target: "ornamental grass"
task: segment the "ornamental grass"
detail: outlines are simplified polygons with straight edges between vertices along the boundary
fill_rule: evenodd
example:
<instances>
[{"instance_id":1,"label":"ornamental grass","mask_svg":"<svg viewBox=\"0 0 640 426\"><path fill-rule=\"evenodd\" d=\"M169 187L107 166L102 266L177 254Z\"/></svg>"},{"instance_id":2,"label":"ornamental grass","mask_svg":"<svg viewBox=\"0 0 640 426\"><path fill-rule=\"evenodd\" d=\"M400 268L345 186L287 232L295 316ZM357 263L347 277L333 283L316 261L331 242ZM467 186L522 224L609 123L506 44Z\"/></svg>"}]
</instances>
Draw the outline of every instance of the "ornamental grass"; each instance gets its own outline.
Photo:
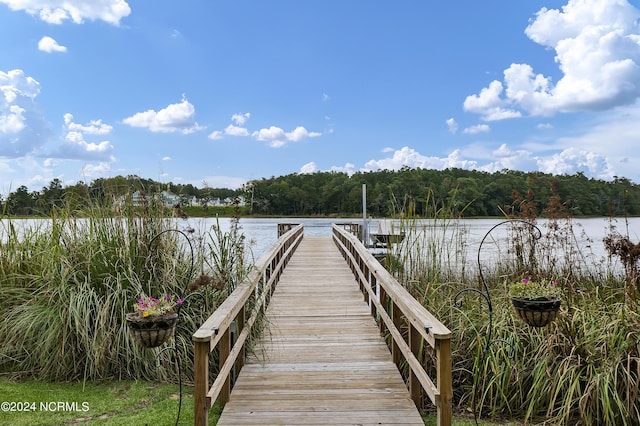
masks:
<instances>
[{"instance_id":1,"label":"ornamental grass","mask_svg":"<svg viewBox=\"0 0 640 426\"><path fill-rule=\"evenodd\" d=\"M460 297L460 306L455 303L456 295L465 288L484 290L478 269L465 264L462 255L459 263L448 263L444 253L457 254L478 247L449 246L448 241L463 241L468 229L454 229L459 237L451 236L452 227L460 226L444 207L428 220L428 228L416 226L424 222L408 216L401 220L406 239L392 254L395 265L402 265L404 258L411 267L397 268L392 272L422 304L452 330L454 406L461 411L475 410L478 417L518 420L530 424L574 425L640 425L640 303L636 271L638 259L616 259L616 251L610 250L610 259L594 260L589 247L577 244L576 226L569 218L540 220L526 218L542 231L538 238L532 238L530 225L517 221L509 225L509 231L498 239L489 238L486 249L489 259L480 255L483 275L491 296L493 324L491 329L488 302L472 291ZM530 327L518 319L511 305L508 290L509 284L522 277L556 277L562 290L562 310L554 322L543 328Z\"/></svg>"},{"instance_id":2,"label":"ornamental grass","mask_svg":"<svg viewBox=\"0 0 640 426\"><path fill-rule=\"evenodd\" d=\"M184 299L188 292L188 285L196 276L210 273L206 267L207 254L199 241L233 236L206 231L198 236L183 220L173 217L172 210L150 201L138 207L127 202L81 210L68 203L64 209L54 209L49 218L40 220L35 227L32 220L5 219L0 224L0 349L0 372L12 378L26 378L50 381L117 379L177 380L175 361L181 361L185 380L191 379L192 334L226 295L226 291L208 287L200 288L201 297L193 298L186 304L174 340L180 352L166 351L158 357L161 348L149 350L137 346L128 332L125 317L140 297L161 294L175 295ZM180 233L170 231L182 227L190 230L181 233L193 240L194 252L193 267L188 245Z\"/></svg>"}]
</instances>

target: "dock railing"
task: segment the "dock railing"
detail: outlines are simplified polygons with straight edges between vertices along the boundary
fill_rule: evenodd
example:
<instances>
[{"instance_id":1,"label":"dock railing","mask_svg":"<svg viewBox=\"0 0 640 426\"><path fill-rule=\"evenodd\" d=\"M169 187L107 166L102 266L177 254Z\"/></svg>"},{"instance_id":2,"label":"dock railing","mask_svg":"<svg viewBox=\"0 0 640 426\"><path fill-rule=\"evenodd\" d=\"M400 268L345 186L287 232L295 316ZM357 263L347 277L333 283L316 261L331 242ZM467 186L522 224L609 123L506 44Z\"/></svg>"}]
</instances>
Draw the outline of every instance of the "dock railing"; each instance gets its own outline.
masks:
<instances>
[{"instance_id":1,"label":"dock railing","mask_svg":"<svg viewBox=\"0 0 640 426\"><path fill-rule=\"evenodd\" d=\"M232 376L236 377L245 362L245 346L256 321L266 309L276 285L286 265L303 237L303 224L292 227L279 238L270 251L263 255L245 278L229 296L193 335L194 349L194 425L208 425L209 411L217 399L223 406L229 399L232 386ZM209 355L217 346L219 350L219 371L213 385L209 388Z\"/></svg>"},{"instance_id":2,"label":"dock railing","mask_svg":"<svg viewBox=\"0 0 640 426\"><path fill-rule=\"evenodd\" d=\"M417 301L373 256L355 236L333 224L332 231L333 239L354 274L366 301L370 305L372 315L378 323L382 334L386 339L394 361L402 372L401 364L408 366L408 374L407 383L411 397L418 408L424 409L423 390L437 409L437 425L451 425L452 417L452 382L451 331ZM435 369L436 375L435 383L424 368ZM432 366L425 365L431 358L435 359ZM424 342L428 343L432 351L427 351Z\"/></svg>"}]
</instances>

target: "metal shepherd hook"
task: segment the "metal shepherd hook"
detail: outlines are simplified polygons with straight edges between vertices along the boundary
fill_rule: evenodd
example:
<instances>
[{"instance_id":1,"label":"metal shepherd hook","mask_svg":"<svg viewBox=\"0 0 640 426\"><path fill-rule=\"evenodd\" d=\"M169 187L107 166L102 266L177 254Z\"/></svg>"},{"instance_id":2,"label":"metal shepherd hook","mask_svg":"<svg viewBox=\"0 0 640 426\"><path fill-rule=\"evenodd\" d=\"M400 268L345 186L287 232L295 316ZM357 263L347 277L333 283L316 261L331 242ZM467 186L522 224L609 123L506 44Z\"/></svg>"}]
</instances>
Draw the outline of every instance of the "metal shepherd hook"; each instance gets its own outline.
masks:
<instances>
[{"instance_id":1,"label":"metal shepherd hook","mask_svg":"<svg viewBox=\"0 0 640 426\"><path fill-rule=\"evenodd\" d=\"M509 342L503 339L493 339L493 306L489 289L482 271L481 254L481 250L484 243L493 230L505 224L510 223L519 222L530 226L532 230L534 241L542 238L542 233L536 225L528 221L520 219L509 219L501 222L495 225L485 234L478 247L477 258L479 276L482 283L483 291L476 288L466 288L458 292L454 298L454 305L459 308L463 305L459 299L461 295L471 292L479 295L486 301L489 314L489 321L487 335L483 350L480 356L480 361L475 365L480 367L484 364L491 345L497 343L501 343L510 346L512 350L508 357L513 358L513 345ZM475 423L478 424L476 401L476 396L479 378L475 371L472 393L472 408Z\"/></svg>"},{"instance_id":2,"label":"metal shepherd hook","mask_svg":"<svg viewBox=\"0 0 640 426\"><path fill-rule=\"evenodd\" d=\"M179 402L176 420L176 426L178 425L181 412L183 394L182 389L182 373L181 362L182 358L180 352L176 349L175 336L173 346L168 346L162 349L156 356L156 360L158 360L162 354L168 351L173 351L176 355L176 361L178 369L179 387ZM187 285L189 280L193 276L194 264L194 254L193 247L189 238L183 231L175 229L169 229L161 232L154 236L149 243L148 247L150 251L153 243L157 238L166 233L171 232L176 232L182 235L186 240L189 246L191 259L189 272L187 276ZM180 319L183 312L182 309L192 297L200 297L206 305L206 299L202 293L197 292L193 292L182 298L182 304L178 305L177 311L178 319L178 327L180 324ZM180 283L176 277L176 281L179 286ZM185 294L188 288L188 286L184 290Z\"/></svg>"}]
</instances>

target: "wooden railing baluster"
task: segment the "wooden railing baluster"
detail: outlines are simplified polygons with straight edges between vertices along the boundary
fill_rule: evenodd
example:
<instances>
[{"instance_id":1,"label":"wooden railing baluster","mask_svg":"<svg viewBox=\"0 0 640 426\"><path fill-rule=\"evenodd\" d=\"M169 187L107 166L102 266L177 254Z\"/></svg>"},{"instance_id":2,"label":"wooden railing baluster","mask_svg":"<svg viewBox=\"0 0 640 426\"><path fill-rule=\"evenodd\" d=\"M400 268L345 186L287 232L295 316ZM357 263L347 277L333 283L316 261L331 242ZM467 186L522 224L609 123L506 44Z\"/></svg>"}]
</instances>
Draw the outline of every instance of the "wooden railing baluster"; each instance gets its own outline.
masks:
<instances>
[{"instance_id":1,"label":"wooden railing baluster","mask_svg":"<svg viewBox=\"0 0 640 426\"><path fill-rule=\"evenodd\" d=\"M251 329L268 304L276 284L288 261L303 237L303 225L294 225L278 228L282 234L272 249L259 260L254 268L218 308L193 335L194 345L194 425L208 426L208 414L213 402L218 401L223 405L229 401L232 388L231 374L239 374L244 364L246 352L245 347ZM217 346L219 350L219 373L212 386L208 382L208 372L209 355ZM249 318L245 318L245 307L253 295L254 303ZM235 323L235 334L232 342L231 329Z\"/></svg>"},{"instance_id":2,"label":"wooden railing baluster","mask_svg":"<svg viewBox=\"0 0 640 426\"><path fill-rule=\"evenodd\" d=\"M436 407L439 426L450 426L452 419L452 394L451 331L417 301L382 266L356 237L334 225L332 229L334 241L350 266L362 290L368 294L365 298L371 306L371 313L378 322L381 335L390 338L390 349L393 360L399 368L405 362L409 368L407 381L411 397L419 409L423 408L423 390ZM426 372L423 363L426 343L436 352L436 386ZM406 341L401 331L408 326L408 335ZM362 277L369 281L364 284Z\"/></svg>"}]
</instances>

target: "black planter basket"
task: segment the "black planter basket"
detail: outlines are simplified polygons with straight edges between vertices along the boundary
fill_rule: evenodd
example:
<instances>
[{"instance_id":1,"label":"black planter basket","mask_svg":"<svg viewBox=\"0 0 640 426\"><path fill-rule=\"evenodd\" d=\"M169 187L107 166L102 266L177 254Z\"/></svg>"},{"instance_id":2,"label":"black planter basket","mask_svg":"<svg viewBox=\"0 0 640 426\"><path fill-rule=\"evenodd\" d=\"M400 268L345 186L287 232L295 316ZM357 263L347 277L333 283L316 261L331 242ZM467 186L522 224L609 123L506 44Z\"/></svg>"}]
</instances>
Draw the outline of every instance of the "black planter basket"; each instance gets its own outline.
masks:
<instances>
[{"instance_id":1,"label":"black planter basket","mask_svg":"<svg viewBox=\"0 0 640 426\"><path fill-rule=\"evenodd\" d=\"M172 313L156 317L139 318L138 314L129 312L126 316L128 327L130 333L138 345L147 348L153 348L161 345L171 338L174 334L178 320L178 313Z\"/></svg>"},{"instance_id":2,"label":"black planter basket","mask_svg":"<svg viewBox=\"0 0 640 426\"><path fill-rule=\"evenodd\" d=\"M557 297L530 299L516 297L512 297L511 300L517 314L519 318L529 325L535 327L544 327L556 319L561 305L561 299Z\"/></svg>"}]
</instances>

